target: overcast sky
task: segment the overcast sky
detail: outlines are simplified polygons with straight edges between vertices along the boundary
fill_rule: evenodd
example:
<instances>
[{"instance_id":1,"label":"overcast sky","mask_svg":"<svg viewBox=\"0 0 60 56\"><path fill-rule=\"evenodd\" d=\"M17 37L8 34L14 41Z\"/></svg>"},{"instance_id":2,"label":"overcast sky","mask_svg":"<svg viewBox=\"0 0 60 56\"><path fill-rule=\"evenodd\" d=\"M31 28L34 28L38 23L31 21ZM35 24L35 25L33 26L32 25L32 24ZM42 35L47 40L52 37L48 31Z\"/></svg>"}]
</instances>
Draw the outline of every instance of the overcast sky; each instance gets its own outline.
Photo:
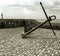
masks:
<instances>
[{"instance_id":1,"label":"overcast sky","mask_svg":"<svg viewBox=\"0 0 60 56\"><path fill-rule=\"evenodd\" d=\"M16 18L21 19L22 18L23 19L27 19L25 18L30 19L45 19L45 16L39 3L40 2L42 2L48 15L52 16L50 15L56 15L58 20L59 18L60 20L60 0L0 0L0 13L3 13L4 17L4 18L15 19L15 18L18 19ZM1 19L1 15L0 17Z\"/></svg>"}]
</instances>

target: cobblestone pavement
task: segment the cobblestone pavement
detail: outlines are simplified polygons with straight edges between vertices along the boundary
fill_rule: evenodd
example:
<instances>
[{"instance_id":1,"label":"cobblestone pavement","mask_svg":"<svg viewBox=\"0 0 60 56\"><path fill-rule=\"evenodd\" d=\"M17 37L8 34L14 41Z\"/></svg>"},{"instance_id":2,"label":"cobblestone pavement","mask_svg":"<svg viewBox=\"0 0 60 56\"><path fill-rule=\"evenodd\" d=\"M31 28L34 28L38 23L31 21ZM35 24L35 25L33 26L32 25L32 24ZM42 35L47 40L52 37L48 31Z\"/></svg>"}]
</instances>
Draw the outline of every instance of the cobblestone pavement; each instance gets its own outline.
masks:
<instances>
[{"instance_id":1,"label":"cobblestone pavement","mask_svg":"<svg viewBox=\"0 0 60 56\"><path fill-rule=\"evenodd\" d=\"M23 27L18 27L20 28L14 28L4 29L0 29L0 56L60 56L60 37L59 39L60 35L60 30L55 30L55 31L57 35L57 41L53 34L51 30L49 29L44 29L40 28L36 30L26 38L23 39L21 36L21 35L23 31Z\"/></svg>"}]
</instances>

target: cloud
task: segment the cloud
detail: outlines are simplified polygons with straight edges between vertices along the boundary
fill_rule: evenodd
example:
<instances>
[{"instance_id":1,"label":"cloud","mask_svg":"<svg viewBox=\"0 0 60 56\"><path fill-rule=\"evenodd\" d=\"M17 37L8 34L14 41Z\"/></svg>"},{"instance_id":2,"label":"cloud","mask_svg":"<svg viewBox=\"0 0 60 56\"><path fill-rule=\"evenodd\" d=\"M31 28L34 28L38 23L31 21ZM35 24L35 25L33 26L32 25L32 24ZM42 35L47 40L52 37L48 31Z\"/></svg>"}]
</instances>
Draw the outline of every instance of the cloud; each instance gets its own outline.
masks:
<instances>
[{"instance_id":1,"label":"cloud","mask_svg":"<svg viewBox=\"0 0 60 56\"><path fill-rule=\"evenodd\" d=\"M6 6L11 4L15 4L16 2L16 0L0 0L0 8L2 6Z\"/></svg>"},{"instance_id":2,"label":"cloud","mask_svg":"<svg viewBox=\"0 0 60 56\"><path fill-rule=\"evenodd\" d=\"M45 1L43 2L45 6L45 8L52 10L58 11L59 9L60 11L60 0L48 0L50 1Z\"/></svg>"},{"instance_id":3,"label":"cloud","mask_svg":"<svg viewBox=\"0 0 60 56\"><path fill-rule=\"evenodd\" d=\"M49 14L54 14L55 11L57 15L59 12L60 11L60 0L5 0L5 1L4 0L0 0L0 12L3 12L5 14L5 18L7 16L9 17L11 16L12 19L14 17L16 18L16 17L19 17L20 18L20 16L22 16L22 19L24 17L24 18L44 18L43 16L45 15L43 14L42 8L41 9L40 2L42 2L45 9L45 8L47 13L49 13ZM57 12L58 11L58 13ZM3 2L4 1L4 2Z\"/></svg>"}]
</instances>

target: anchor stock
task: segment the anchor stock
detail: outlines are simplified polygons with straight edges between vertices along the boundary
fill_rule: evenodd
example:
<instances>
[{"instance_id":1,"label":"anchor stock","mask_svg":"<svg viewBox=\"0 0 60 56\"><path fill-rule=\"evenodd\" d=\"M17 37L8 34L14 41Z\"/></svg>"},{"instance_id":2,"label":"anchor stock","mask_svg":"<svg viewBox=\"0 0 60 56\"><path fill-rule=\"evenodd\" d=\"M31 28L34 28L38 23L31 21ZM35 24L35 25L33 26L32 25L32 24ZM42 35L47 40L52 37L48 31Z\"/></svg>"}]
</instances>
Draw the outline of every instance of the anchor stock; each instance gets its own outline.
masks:
<instances>
[{"instance_id":1,"label":"anchor stock","mask_svg":"<svg viewBox=\"0 0 60 56\"><path fill-rule=\"evenodd\" d=\"M46 17L48 19L55 20L56 18L56 16L55 15L48 17L48 16L42 4L42 2L40 2L40 4ZM52 26L49 20L48 22L49 24L51 29L52 29L53 32L55 36L56 36L56 35ZM53 17L54 17L54 19L50 19Z\"/></svg>"}]
</instances>

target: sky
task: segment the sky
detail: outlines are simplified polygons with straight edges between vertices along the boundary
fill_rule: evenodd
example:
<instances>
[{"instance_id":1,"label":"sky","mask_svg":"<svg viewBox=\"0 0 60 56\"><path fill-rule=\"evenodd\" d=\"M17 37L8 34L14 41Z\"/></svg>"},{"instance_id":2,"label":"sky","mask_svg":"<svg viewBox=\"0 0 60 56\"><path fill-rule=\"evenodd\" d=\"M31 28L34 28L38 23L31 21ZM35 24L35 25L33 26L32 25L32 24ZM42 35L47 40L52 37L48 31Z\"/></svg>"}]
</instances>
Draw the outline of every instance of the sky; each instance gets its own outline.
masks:
<instances>
[{"instance_id":1,"label":"sky","mask_svg":"<svg viewBox=\"0 0 60 56\"><path fill-rule=\"evenodd\" d=\"M46 19L46 18L42 9L40 5L40 2L42 2L47 14L49 15L47 16L56 15L57 19L60 19L60 0L0 0L0 14L3 13L4 19ZM0 17L1 19L1 15Z\"/></svg>"}]
</instances>

